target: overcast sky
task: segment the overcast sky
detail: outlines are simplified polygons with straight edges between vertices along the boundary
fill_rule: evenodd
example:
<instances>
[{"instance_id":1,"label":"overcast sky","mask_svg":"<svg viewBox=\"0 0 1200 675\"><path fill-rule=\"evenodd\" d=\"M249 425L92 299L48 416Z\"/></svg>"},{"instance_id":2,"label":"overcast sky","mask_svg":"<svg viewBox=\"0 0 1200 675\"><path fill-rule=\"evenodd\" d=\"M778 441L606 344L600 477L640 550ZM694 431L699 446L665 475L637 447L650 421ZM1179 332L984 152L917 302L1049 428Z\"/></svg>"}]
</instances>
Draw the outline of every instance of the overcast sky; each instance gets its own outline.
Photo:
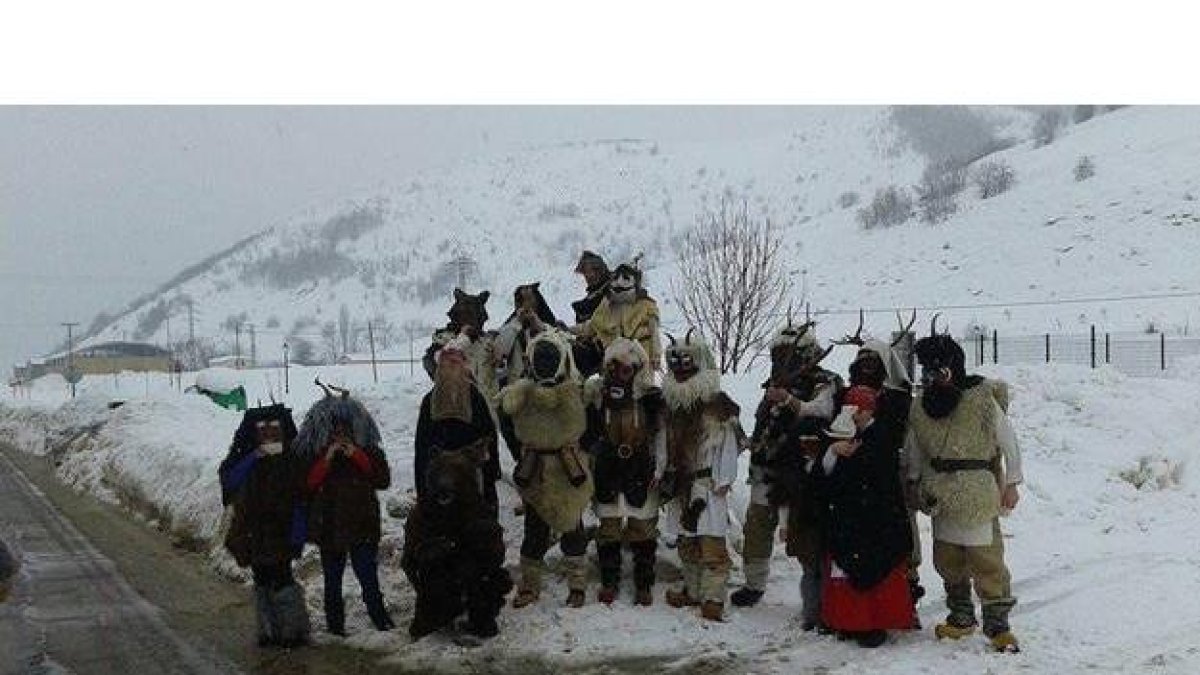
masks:
<instances>
[{"instance_id":1,"label":"overcast sky","mask_svg":"<svg viewBox=\"0 0 1200 675\"><path fill-rule=\"evenodd\" d=\"M284 221L308 209L402 183L424 167L452 163L472 154L500 152L533 144L597 138L634 137L666 141L749 137L787 129L795 112L786 108L544 107L0 107L0 368L8 375L10 365L45 352L66 334L59 322L79 321L85 328L98 311L117 309L188 265L248 235Z\"/></svg>"}]
</instances>

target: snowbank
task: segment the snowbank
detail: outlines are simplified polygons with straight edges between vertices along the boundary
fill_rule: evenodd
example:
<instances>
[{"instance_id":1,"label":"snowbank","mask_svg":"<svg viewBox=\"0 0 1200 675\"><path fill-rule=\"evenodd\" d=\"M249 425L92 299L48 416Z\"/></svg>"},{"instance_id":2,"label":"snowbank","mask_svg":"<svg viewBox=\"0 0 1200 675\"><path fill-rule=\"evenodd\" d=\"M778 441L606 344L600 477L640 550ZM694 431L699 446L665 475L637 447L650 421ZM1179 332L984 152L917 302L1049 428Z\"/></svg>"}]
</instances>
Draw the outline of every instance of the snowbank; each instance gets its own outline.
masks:
<instances>
[{"instance_id":1,"label":"snowbank","mask_svg":"<svg viewBox=\"0 0 1200 675\"><path fill-rule=\"evenodd\" d=\"M1200 385L1192 381L1127 378L1112 370L1057 366L987 368L984 373L1006 379L1013 385L1012 415L1024 453L1025 484L1020 505L1003 524L1018 605L1011 618L1026 651L1016 656L990 654L979 637L956 643L937 643L929 630L893 636L891 644L873 651L798 630L799 566L777 550L767 596L756 609L731 609L724 624L703 623L694 612L670 609L661 600L662 589L678 574L676 552L660 546L660 580L653 608L633 608L628 567L619 599L611 608L594 603L595 578L587 607L565 610L566 585L553 574L561 560L556 549L549 554L548 585L539 603L520 611L504 609L500 637L469 651L441 633L412 644L403 630L383 635L369 630L353 581L347 577L352 645L384 650L410 668L467 672L486 668L530 669L604 667L619 671L723 669L739 672L971 672L1200 671L1200 649L1195 640L1200 613L1190 591L1200 586L1200 504L1195 466L1200 448L1200 429L1189 423L1200 415ZM54 452L61 462L60 476L83 490L122 502L177 532L189 532L198 547L211 549L220 566L227 566L214 535L221 516L216 470L239 418L200 397L162 392L108 411L101 396L58 405L39 401L0 405L0 428L28 452ZM299 419L320 393L310 382L316 374L350 384L379 421L395 478L384 504L394 506L411 486L411 446L417 406L427 384L420 373L371 384L369 370L347 366L336 369L295 369L289 401ZM414 598L397 564L403 521L386 513L381 572L386 593L400 624L407 623ZM512 512L516 495L504 484L500 493L510 564L515 570L522 528ZM928 592L920 614L929 627L945 614L939 579L928 561L921 572ZM763 374L752 373L727 379L748 426ZM320 617L319 568L310 549L299 567L313 610ZM735 493L735 518L740 519L748 494L742 484ZM253 376L247 380L251 399L264 393Z\"/></svg>"}]
</instances>

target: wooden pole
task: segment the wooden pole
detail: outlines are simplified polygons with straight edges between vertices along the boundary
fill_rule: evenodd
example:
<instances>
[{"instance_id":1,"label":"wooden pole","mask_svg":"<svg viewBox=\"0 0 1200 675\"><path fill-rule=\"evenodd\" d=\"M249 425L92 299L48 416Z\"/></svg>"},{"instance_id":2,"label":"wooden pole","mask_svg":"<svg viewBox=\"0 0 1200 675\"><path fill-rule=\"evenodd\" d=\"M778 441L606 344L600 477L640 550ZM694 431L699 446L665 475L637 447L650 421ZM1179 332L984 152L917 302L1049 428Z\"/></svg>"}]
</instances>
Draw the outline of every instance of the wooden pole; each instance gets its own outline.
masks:
<instances>
[{"instance_id":1,"label":"wooden pole","mask_svg":"<svg viewBox=\"0 0 1200 675\"><path fill-rule=\"evenodd\" d=\"M373 326L371 321L367 322L369 340L371 353L371 360L374 383L378 384L378 377L375 344L373 336Z\"/></svg>"}]
</instances>

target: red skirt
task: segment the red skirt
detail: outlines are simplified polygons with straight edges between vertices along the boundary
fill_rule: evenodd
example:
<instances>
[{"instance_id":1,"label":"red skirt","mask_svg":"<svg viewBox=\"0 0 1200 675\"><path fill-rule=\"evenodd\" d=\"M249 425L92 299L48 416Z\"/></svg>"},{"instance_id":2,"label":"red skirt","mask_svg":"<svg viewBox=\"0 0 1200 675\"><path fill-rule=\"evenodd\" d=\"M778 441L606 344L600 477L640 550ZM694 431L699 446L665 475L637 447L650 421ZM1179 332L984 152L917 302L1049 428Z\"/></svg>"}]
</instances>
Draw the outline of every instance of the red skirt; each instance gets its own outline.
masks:
<instances>
[{"instance_id":1,"label":"red skirt","mask_svg":"<svg viewBox=\"0 0 1200 675\"><path fill-rule=\"evenodd\" d=\"M821 609L823 622L833 630L853 632L875 630L906 629L912 628L914 611L907 578L907 563L903 558L885 579L870 589L860 590L851 585L848 577L835 568L831 557L827 557L824 566L825 575L823 580Z\"/></svg>"}]
</instances>

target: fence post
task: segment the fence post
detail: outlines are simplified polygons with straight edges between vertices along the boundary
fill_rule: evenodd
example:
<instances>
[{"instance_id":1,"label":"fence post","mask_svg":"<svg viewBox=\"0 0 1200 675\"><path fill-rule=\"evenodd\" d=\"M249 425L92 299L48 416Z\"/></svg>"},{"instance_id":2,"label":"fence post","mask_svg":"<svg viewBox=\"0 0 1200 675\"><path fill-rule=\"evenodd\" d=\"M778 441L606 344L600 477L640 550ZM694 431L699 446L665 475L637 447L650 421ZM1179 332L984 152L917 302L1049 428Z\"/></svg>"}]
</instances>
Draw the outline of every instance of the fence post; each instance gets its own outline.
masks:
<instances>
[{"instance_id":1,"label":"fence post","mask_svg":"<svg viewBox=\"0 0 1200 675\"><path fill-rule=\"evenodd\" d=\"M977 354L977 365L983 365L985 362L985 336L981 331L978 335Z\"/></svg>"},{"instance_id":2,"label":"fence post","mask_svg":"<svg viewBox=\"0 0 1200 675\"><path fill-rule=\"evenodd\" d=\"M1110 363L1110 335L1107 331L1105 334L1105 363L1108 364Z\"/></svg>"},{"instance_id":3,"label":"fence post","mask_svg":"<svg viewBox=\"0 0 1200 675\"><path fill-rule=\"evenodd\" d=\"M998 364L998 333L997 329L993 329L992 344L992 348L993 364Z\"/></svg>"},{"instance_id":4,"label":"fence post","mask_svg":"<svg viewBox=\"0 0 1200 675\"><path fill-rule=\"evenodd\" d=\"M1160 332L1160 370L1166 370L1165 347L1165 332Z\"/></svg>"},{"instance_id":5,"label":"fence post","mask_svg":"<svg viewBox=\"0 0 1200 675\"><path fill-rule=\"evenodd\" d=\"M1096 330L1094 324L1090 328L1090 358L1091 368L1096 368Z\"/></svg>"},{"instance_id":6,"label":"fence post","mask_svg":"<svg viewBox=\"0 0 1200 675\"><path fill-rule=\"evenodd\" d=\"M1045 362L1050 364L1051 360L1051 338L1049 333L1045 333Z\"/></svg>"}]
</instances>

